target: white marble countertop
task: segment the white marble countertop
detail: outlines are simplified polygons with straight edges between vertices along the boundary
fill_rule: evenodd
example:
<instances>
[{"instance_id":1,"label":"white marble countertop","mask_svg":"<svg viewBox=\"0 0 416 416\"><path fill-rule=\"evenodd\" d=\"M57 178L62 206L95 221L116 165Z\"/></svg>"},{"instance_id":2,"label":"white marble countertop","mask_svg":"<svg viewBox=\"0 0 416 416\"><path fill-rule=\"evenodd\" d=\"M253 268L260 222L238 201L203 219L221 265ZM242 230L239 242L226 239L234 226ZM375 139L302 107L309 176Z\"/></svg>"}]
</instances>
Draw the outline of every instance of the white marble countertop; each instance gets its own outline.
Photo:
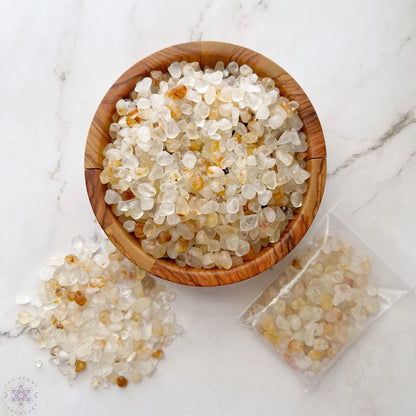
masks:
<instances>
[{"instance_id":1,"label":"white marble countertop","mask_svg":"<svg viewBox=\"0 0 416 416\"><path fill-rule=\"evenodd\" d=\"M413 0L327 1L195 1L125 2L76 0L32 2L24 0L4 3L0 17L0 70L2 85L0 144L2 191L1 216L4 220L1 234L0 331L12 327L17 308L13 300L18 293L35 291L38 284L37 271L46 264L48 256L69 251L71 237L80 233L90 237L98 229L86 193L83 174L83 154L88 128L97 106L112 82L133 63L163 47L191 40L216 40L240 44L262 53L282 66L298 81L312 101L321 120L327 145L329 171L324 205L330 206L348 192L355 205L355 216L376 219L380 225L370 236L407 278L416 282L415 271L402 258L416 256L416 223L413 216L416 199L416 4ZM3 391L8 382L21 376L31 378L38 393L35 409L20 414L51 415L137 415L320 415L381 415L408 416L416 414L416 354L416 294L412 292L368 330L326 375L312 392L304 393L298 378L246 329L240 326L235 317L273 279L273 270L248 281L227 287L204 289L168 284L178 295L173 307L186 332L171 346L154 376L126 389L91 390L86 377L80 377L72 387L47 360L47 352L38 350L28 337L0 338L0 414L8 415ZM34 358L45 362L39 370L34 365Z\"/></svg>"}]
</instances>

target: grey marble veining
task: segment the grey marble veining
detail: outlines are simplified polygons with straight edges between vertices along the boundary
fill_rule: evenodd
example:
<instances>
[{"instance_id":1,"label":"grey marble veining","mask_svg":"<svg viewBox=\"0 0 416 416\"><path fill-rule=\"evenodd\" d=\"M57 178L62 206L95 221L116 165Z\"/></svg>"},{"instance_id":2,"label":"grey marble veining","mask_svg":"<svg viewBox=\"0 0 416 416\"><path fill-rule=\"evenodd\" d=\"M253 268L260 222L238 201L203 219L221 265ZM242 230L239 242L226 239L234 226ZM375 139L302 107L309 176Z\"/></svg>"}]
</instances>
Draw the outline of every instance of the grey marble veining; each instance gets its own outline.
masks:
<instances>
[{"instance_id":1,"label":"grey marble veining","mask_svg":"<svg viewBox=\"0 0 416 416\"><path fill-rule=\"evenodd\" d=\"M376 139L374 144L367 148L359 152L352 155L344 162L333 171L328 173L328 177L335 175L341 171L348 168L353 164L355 160L362 158L375 151L379 149L384 145L397 136L397 134L410 125L416 122L416 119L413 111L408 111L408 112L400 116L398 120L380 137ZM415 153L413 152L410 157L405 163L409 163L409 159L411 160ZM402 168L398 171L400 172Z\"/></svg>"}]
</instances>

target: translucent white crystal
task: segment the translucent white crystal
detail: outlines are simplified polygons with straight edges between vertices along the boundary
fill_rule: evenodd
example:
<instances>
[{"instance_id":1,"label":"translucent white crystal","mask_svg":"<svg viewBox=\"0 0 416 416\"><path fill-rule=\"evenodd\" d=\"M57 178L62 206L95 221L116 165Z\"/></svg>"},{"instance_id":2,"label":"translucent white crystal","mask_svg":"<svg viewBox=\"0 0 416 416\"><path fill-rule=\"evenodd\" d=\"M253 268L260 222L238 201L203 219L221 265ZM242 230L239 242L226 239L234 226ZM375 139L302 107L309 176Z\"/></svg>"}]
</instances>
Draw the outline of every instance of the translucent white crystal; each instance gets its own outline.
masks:
<instances>
[{"instance_id":1,"label":"translucent white crystal","mask_svg":"<svg viewBox=\"0 0 416 416\"><path fill-rule=\"evenodd\" d=\"M159 164L155 164L152 168L148 176L149 179L153 181L154 180L160 179L163 177L164 173L164 171L163 166L162 166Z\"/></svg>"},{"instance_id":2,"label":"translucent white crystal","mask_svg":"<svg viewBox=\"0 0 416 416\"><path fill-rule=\"evenodd\" d=\"M150 88L152 84L152 80L150 77L146 77L144 78L136 84L135 91L138 92L146 91L150 90Z\"/></svg>"},{"instance_id":3,"label":"translucent white crystal","mask_svg":"<svg viewBox=\"0 0 416 416\"><path fill-rule=\"evenodd\" d=\"M209 105L202 101L195 105L194 110L195 114L202 119L206 118L209 114L210 113L210 109Z\"/></svg>"},{"instance_id":4,"label":"translucent white crystal","mask_svg":"<svg viewBox=\"0 0 416 416\"><path fill-rule=\"evenodd\" d=\"M195 81L195 89L200 93L205 93L208 91L209 85L208 80L207 82L204 78L200 78Z\"/></svg>"},{"instance_id":5,"label":"translucent white crystal","mask_svg":"<svg viewBox=\"0 0 416 416\"><path fill-rule=\"evenodd\" d=\"M276 152L276 155L279 160L285 165L288 166L292 163L293 159L293 155L291 153L282 151L278 149Z\"/></svg>"},{"instance_id":6,"label":"translucent white crystal","mask_svg":"<svg viewBox=\"0 0 416 416\"><path fill-rule=\"evenodd\" d=\"M165 124L165 131L167 138L173 139L171 138L176 138L180 132L180 130L177 124L174 120L167 120Z\"/></svg>"},{"instance_id":7,"label":"translucent white crystal","mask_svg":"<svg viewBox=\"0 0 416 416\"><path fill-rule=\"evenodd\" d=\"M212 266L214 263L215 265L215 258L213 254L211 253L207 253L203 255L201 261L204 267L205 266Z\"/></svg>"},{"instance_id":8,"label":"translucent white crystal","mask_svg":"<svg viewBox=\"0 0 416 416\"><path fill-rule=\"evenodd\" d=\"M239 209L239 201L238 199L234 197L235 198L230 198L227 202L227 212L233 214L233 213L237 213Z\"/></svg>"},{"instance_id":9,"label":"translucent white crystal","mask_svg":"<svg viewBox=\"0 0 416 416\"><path fill-rule=\"evenodd\" d=\"M289 322L283 316L279 315L277 315L275 319L275 323L277 327L283 330L289 330L291 326Z\"/></svg>"},{"instance_id":10,"label":"translucent white crystal","mask_svg":"<svg viewBox=\"0 0 416 416\"><path fill-rule=\"evenodd\" d=\"M227 68L231 73L232 74L236 74L239 70L239 65L234 61L233 61L228 64Z\"/></svg>"},{"instance_id":11,"label":"translucent white crystal","mask_svg":"<svg viewBox=\"0 0 416 416\"><path fill-rule=\"evenodd\" d=\"M149 141L151 137L150 134L150 130L148 126L143 125L137 129L137 137L143 142L147 142Z\"/></svg>"},{"instance_id":12,"label":"translucent white crystal","mask_svg":"<svg viewBox=\"0 0 416 416\"><path fill-rule=\"evenodd\" d=\"M256 94L252 93L248 93L247 95L246 93L244 100L244 104L249 107L254 111L257 111L260 107L262 103L262 99Z\"/></svg>"},{"instance_id":13,"label":"translucent white crystal","mask_svg":"<svg viewBox=\"0 0 416 416\"><path fill-rule=\"evenodd\" d=\"M254 214L252 215L243 216L240 221L240 227L241 231L249 231L257 227L258 225L258 216Z\"/></svg>"},{"instance_id":14,"label":"translucent white crystal","mask_svg":"<svg viewBox=\"0 0 416 416\"><path fill-rule=\"evenodd\" d=\"M157 109L158 108L165 104L165 99L163 95L159 94L152 94L150 98L150 102L152 107Z\"/></svg>"},{"instance_id":15,"label":"translucent white crystal","mask_svg":"<svg viewBox=\"0 0 416 416\"><path fill-rule=\"evenodd\" d=\"M216 96L216 91L215 87L211 86L209 86L204 96L205 102L209 105L210 105L215 102Z\"/></svg>"},{"instance_id":16,"label":"translucent white crystal","mask_svg":"<svg viewBox=\"0 0 416 416\"><path fill-rule=\"evenodd\" d=\"M191 152L188 152L183 156L182 161L183 165L188 168L192 169L195 165L197 160L196 156Z\"/></svg>"},{"instance_id":17,"label":"translucent white crystal","mask_svg":"<svg viewBox=\"0 0 416 416\"><path fill-rule=\"evenodd\" d=\"M168 70L170 74L173 78L180 78L182 74L181 67L179 62L173 62L168 68Z\"/></svg>"},{"instance_id":18,"label":"translucent white crystal","mask_svg":"<svg viewBox=\"0 0 416 416\"><path fill-rule=\"evenodd\" d=\"M174 213L169 215L166 218L167 224L172 226L177 225L180 221L180 217Z\"/></svg>"},{"instance_id":19,"label":"translucent white crystal","mask_svg":"<svg viewBox=\"0 0 416 416\"><path fill-rule=\"evenodd\" d=\"M255 180L254 184L253 184L255 189L258 194L264 193L266 191L266 187L265 186L259 179Z\"/></svg>"},{"instance_id":20,"label":"translucent white crystal","mask_svg":"<svg viewBox=\"0 0 416 416\"><path fill-rule=\"evenodd\" d=\"M291 168L292 173L293 175L293 179L294 179L296 183L301 184L310 177L310 173L307 171L299 167L297 164L292 167Z\"/></svg>"},{"instance_id":21,"label":"translucent white crystal","mask_svg":"<svg viewBox=\"0 0 416 416\"><path fill-rule=\"evenodd\" d=\"M263 105L261 105L256 112L256 118L259 120L264 120L268 118L270 114L270 112L267 106Z\"/></svg>"},{"instance_id":22,"label":"translucent white crystal","mask_svg":"<svg viewBox=\"0 0 416 416\"><path fill-rule=\"evenodd\" d=\"M131 217L136 220L140 219L143 215L143 211L141 207L141 203L137 199L133 199L128 202L128 212Z\"/></svg>"},{"instance_id":23,"label":"translucent white crystal","mask_svg":"<svg viewBox=\"0 0 416 416\"><path fill-rule=\"evenodd\" d=\"M151 105L151 104L150 100L146 98L141 98L137 101L136 105L138 109L149 109Z\"/></svg>"},{"instance_id":24,"label":"translucent white crystal","mask_svg":"<svg viewBox=\"0 0 416 416\"><path fill-rule=\"evenodd\" d=\"M253 199L256 195L256 188L251 184L243 184L241 188L241 195L247 199Z\"/></svg>"},{"instance_id":25,"label":"translucent white crystal","mask_svg":"<svg viewBox=\"0 0 416 416\"><path fill-rule=\"evenodd\" d=\"M236 255L239 256L243 256L247 254L250 250L250 244L247 242L243 240L239 240L237 248L235 252Z\"/></svg>"},{"instance_id":26,"label":"translucent white crystal","mask_svg":"<svg viewBox=\"0 0 416 416\"><path fill-rule=\"evenodd\" d=\"M218 255L218 260L219 266L225 269L228 269L232 267L232 260L230 255L228 251L221 251Z\"/></svg>"},{"instance_id":27,"label":"translucent white crystal","mask_svg":"<svg viewBox=\"0 0 416 416\"><path fill-rule=\"evenodd\" d=\"M277 176L275 171L267 171L262 177L262 181L267 188L272 190L276 188L277 186Z\"/></svg>"},{"instance_id":28,"label":"translucent white crystal","mask_svg":"<svg viewBox=\"0 0 416 416\"><path fill-rule=\"evenodd\" d=\"M263 206L268 204L272 196L272 192L269 190L265 190L264 192L259 194L258 196L258 200L259 204Z\"/></svg>"},{"instance_id":29,"label":"translucent white crystal","mask_svg":"<svg viewBox=\"0 0 416 416\"><path fill-rule=\"evenodd\" d=\"M165 166L169 165L173 162L173 158L172 155L165 151L158 153L158 155L156 157L156 163L160 165L161 166Z\"/></svg>"},{"instance_id":30,"label":"translucent white crystal","mask_svg":"<svg viewBox=\"0 0 416 416\"><path fill-rule=\"evenodd\" d=\"M145 211L147 211L152 209L154 205L154 199L149 197L143 197L140 199L141 203L141 208Z\"/></svg>"},{"instance_id":31,"label":"translucent white crystal","mask_svg":"<svg viewBox=\"0 0 416 416\"><path fill-rule=\"evenodd\" d=\"M111 189L108 189L105 194L105 198L104 199L107 204L115 204L121 201L121 195L115 191Z\"/></svg>"},{"instance_id":32,"label":"translucent white crystal","mask_svg":"<svg viewBox=\"0 0 416 416\"><path fill-rule=\"evenodd\" d=\"M179 225L178 223L177 229L183 238L187 240L191 240L194 236L194 232L192 230L188 225L184 223L180 223Z\"/></svg>"},{"instance_id":33,"label":"translucent white crystal","mask_svg":"<svg viewBox=\"0 0 416 416\"><path fill-rule=\"evenodd\" d=\"M267 222L272 223L275 221L276 217L276 213L274 209L270 207L267 207L263 209L263 214Z\"/></svg>"},{"instance_id":34,"label":"translucent white crystal","mask_svg":"<svg viewBox=\"0 0 416 416\"><path fill-rule=\"evenodd\" d=\"M137 192L143 197L153 197L156 193L156 189L151 185L147 183L140 183L137 188Z\"/></svg>"},{"instance_id":35,"label":"translucent white crystal","mask_svg":"<svg viewBox=\"0 0 416 416\"><path fill-rule=\"evenodd\" d=\"M85 241L83 237L78 235L74 237L73 237L71 241L72 246L77 254L82 254L84 250L85 246ZM62 264L63 263L59 264L54 264L58 266Z\"/></svg>"},{"instance_id":36,"label":"translucent white crystal","mask_svg":"<svg viewBox=\"0 0 416 416\"><path fill-rule=\"evenodd\" d=\"M274 129L277 129L282 126L285 120L285 118L283 115L279 114L274 114L273 117L272 115L268 121L269 126Z\"/></svg>"},{"instance_id":37,"label":"translucent white crystal","mask_svg":"<svg viewBox=\"0 0 416 416\"><path fill-rule=\"evenodd\" d=\"M138 160L136 156L134 155L126 155L122 160L122 165L128 169L133 169L137 167L138 165Z\"/></svg>"},{"instance_id":38,"label":"translucent white crystal","mask_svg":"<svg viewBox=\"0 0 416 416\"><path fill-rule=\"evenodd\" d=\"M219 204L215 201L211 201L213 200L209 201L202 206L202 213L205 214L215 213L218 209L219 208ZM238 204L238 201L237 202Z\"/></svg>"},{"instance_id":39,"label":"translucent white crystal","mask_svg":"<svg viewBox=\"0 0 416 416\"><path fill-rule=\"evenodd\" d=\"M248 76L253 73L253 71L251 67L245 64L243 64L240 68L240 72L242 76Z\"/></svg>"},{"instance_id":40,"label":"translucent white crystal","mask_svg":"<svg viewBox=\"0 0 416 416\"><path fill-rule=\"evenodd\" d=\"M30 303L32 300L32 296L27 294L21 294L17 296L16 295L15 301L17 304L21 304L22 305Z\"/></svg>"},{"instance_id":41,"label":"translucent white crystal","mask_svg":"<svg viewBox=\"0 0 416 416\"><path fill-rule=\"evenodd\" d=\"M237 87L232 89L232 93L231 96L233 101L238 102L243 100L244 98L244 93L245 93L243 89L239 87Z\"/></svg>"},{"instance_id":42,"label":"translucent white crystal","mask_svg":"<svg viewBox=\"0 0 416 416\"><path fill-rule=\"evenodd\" d=\"M206 73L204 74L204 78L210 83L216 85L220 84L223 78L223 72L221 71L216 71L212 73Z\"/></svg>"},{"instance_id":43,"label":"translucent white crystal","mask_svg":"<svg viewBox=\"0 0 416 416\"><path fill-rule=\"evenodd\" d=\"M294 145L299 145L301 142L299 136L299 135L296 130L292 130L290 131L285 131L280 137L277 143L278 145L286 144L290 143Z\"/></svg>"},{"instance_id":44,"label":"translucent white crystal","mask_svg":"<svg viewBox=\"0 0 416 416\"><path fill-rule=\"evenodd\" d=\"M297 192L293 192L291 195L290 200L292 204L295 208L302 206L303 196Z\"/></svg>"},{"instance_id":45,"label":"translucent white crystal","mask_svg":"<svg viewBox=\"0 0 416 416\"><path fill-rule=\"evenodd\" d=\"M297 315L293 314L288 316L287 320L293 330L295 330L295 331L300 329L302 325L302 321L301 320Z\"/></svg>"},{"instance_id":46,"label":"translucent white crystal","mask_svg":"<svg viewBox=\"0 0 416 416\"><path fill-rule=\"evenodd\" d=\"M160 206L158 211L160 216L166 216L174 213L176 208L174 203L170 202L163 202Z\"/></svg>"},{"instance_id":47,"label":"translucent white crystal","mask_svg":"<svg viewBox=\"0 0 416 416\"><path fill-rule=\"evenodd\" d=\"M221 116L226 117L230 115L231 115L232 109L233 109L233 105L230 103L224 103L219 106L219 112Z\"/></svg>"},{"instance_id":48,"label":"translucent white crystal","mask_svg":"<svg viewBox=\"0 0 416 416\"><path fill-rule=\"evenodd\" d=\"M226 241L226 246L228 250L233 251L237 250L238 249L239 241L238 235L234 234L229 236Z\"/></svg>"},{"instance_id":49,"label":"translucent white crystal","mask_svg":"<svg viewBox=\"0 0 416 416\"><path fill-rule=\"evenodd\" d=\"M63 256L53 256L49 258L48 263L51 266L59 266L63 265L65 261Z\"/></svg>"},{"instance_id":50,"label":"translucent white crystal","mask_svg":"<svg viewBox=\"0 0 416 416\"><path fill-rule=\"evenodd\" d=\"M137 222L130 220L123 222L123 227L129 232L133 232L135 228Z\"/></svg>"}]
</instances>

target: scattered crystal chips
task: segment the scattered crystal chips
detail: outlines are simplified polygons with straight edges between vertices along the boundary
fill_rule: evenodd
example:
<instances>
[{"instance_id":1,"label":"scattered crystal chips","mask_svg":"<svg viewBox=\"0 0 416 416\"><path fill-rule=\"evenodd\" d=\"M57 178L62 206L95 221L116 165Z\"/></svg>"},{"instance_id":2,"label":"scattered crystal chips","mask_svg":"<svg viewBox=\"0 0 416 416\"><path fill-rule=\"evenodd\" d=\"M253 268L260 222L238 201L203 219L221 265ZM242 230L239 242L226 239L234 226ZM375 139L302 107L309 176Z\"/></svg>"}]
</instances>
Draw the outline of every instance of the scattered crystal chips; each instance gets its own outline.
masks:
<instances>
[{"instance_id":1,"label":"scattered crystal chips","mask_svg":"<svg viewBox=\"0 0 416 416\"><path fill-rule=\"evenodd\" d=\"M52 361L71 382L79 372L87 370L92 387L107 386L112 383L124 388L129 382L138 382L146 375L152 375L164 353L164 348L169 345L183 329L175 322L175 316L170 309L170 303L175 297L175 293L169 291L119 253L107 239L98 243L85 244L80 236L73 240L75 252L63 258L53 257L50 262L52 266L49 280L43 281L38 294L27 308L18 314L16 327L25 326L29 335L36 341L38 346L49 350ZM18 297L19 303L27 303L30 299L27 295Z\"/></svg>"},{"instance_id":2,"label":"scattered crystal chips","mask_svg":"<svg viewBox=\"0 0 416 416\"><path fill-rule=\"evenodd\" d=\"M104 197L128 232L134 233L147 253L157 258L165 257L173 259L181 266L229 268L251 258L265 246L278 240L294 212L302 203L309 174L305 168L306 136L299 131L303 125L296 112L298 104L281 96L272 79L258 77L249 66L232 62L225 68L221 61L213 68L201 68L197 62L173 62L168 69L168 74L152 70L150 76L139 81L129 97L118 101L109 132L113 141L104 148L104 168L100 176L101 181L109 187Z\"/></svg>"}]
</instances>

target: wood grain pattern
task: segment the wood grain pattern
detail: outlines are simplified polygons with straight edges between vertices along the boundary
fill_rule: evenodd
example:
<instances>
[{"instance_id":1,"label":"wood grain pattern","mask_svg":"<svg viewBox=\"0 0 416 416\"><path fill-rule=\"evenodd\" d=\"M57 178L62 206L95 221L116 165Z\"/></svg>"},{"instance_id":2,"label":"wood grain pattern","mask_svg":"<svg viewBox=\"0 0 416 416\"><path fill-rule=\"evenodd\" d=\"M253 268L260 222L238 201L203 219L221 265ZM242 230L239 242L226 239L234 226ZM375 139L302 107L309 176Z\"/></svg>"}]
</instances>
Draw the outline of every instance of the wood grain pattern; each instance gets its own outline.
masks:
<instances>
[{"instance_id":1,"label":"wood grain pattern","mask_svg":"<svg viewBox=\"0 0 416 416\"><path fill-rule=\"evenodd\" d=\"M157 52L138 62L125 72L111 87L100 104L91 124L87 139L84 162L87 190L91 205L98 221L109 238L123 254L136 264L154 275L176 283L197 286L210 286L223 285L238 282L254 276L266 270L282 259L299 243L311 224L318 210L324 191L326 176L326 150L322 129L316 113L307 96L293 78L279 66L267 58L256 52L240 46L219 42L191 42L170 47ZM302 206L289 223L279 241L261 250L256 258L230 270L216 269L209 270L187 267L179 267L173 260L155 259L143 251L137 239L126 231L108 206L104 202L106 187L100 183L99 175L103 167L103 149L110 140L108 130L117 100L126 97L138 81L149 74L152 69L166 70L172 61L198 61L203 65L214 66L220 59L226 64L233 60L241 65L246 62L260 76L267 76L274 79L282 95L299 103L298 113L304 124L303 131L306 135L309 146L306 158L306 167L311 175L308 181L308 189Z\"/></svg>"}]
</instances>

